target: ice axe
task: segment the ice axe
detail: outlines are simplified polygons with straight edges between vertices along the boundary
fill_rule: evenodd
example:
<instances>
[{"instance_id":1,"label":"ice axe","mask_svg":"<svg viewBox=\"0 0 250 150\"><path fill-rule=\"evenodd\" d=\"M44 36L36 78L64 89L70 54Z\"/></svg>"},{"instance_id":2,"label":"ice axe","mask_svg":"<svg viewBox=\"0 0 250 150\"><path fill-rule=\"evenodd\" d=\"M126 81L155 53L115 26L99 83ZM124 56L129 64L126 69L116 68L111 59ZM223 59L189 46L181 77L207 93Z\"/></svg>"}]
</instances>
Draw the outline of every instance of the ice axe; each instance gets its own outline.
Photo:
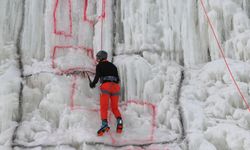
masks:
<instances>
[{"instance_id":1,"label":"ice axe","mask_svg":"<svg viewBox=\"0 0 250 150\"><path fill-rule=\"evenodd\" d=\"M89 83L93 83L92 82L88 73L86 72L89 82Z\"/></svg>"}]
</instances>

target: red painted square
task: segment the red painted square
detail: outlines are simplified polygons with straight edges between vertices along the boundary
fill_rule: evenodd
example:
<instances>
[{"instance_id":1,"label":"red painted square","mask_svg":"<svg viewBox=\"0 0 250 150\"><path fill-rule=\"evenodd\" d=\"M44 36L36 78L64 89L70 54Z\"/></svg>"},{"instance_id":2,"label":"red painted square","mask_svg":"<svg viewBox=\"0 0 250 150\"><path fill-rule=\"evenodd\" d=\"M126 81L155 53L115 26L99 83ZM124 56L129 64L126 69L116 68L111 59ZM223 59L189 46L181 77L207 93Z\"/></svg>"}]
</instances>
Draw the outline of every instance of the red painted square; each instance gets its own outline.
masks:
<instances>
[{"instance_id":1,"label":"red painted square","mask_svg":"<svg viewBox=\"0 0 250 150\"><path fill-rule=\"evenodd\" d=\"M57 35L72 36L72 1L70 0L56 0L54 9L53 13L54 25L54 33ZM63 20L59 20L62 18L60 17L58 17L57 14L58 11L65 13L68 13L64 15L69 17L66 20L68 21Z\"/></svg>"},{"instance_id":2,"label":"red painted square","mask_svg":"<svg viewBox=\"0 0 250 150\"><path fill-rule=\"evenodd\" d=\"M58 71L60 72L58 73L69 73L75 71L89 71L93 72L94 68L88 67L91 66L93 66L95 63L93 53L93 49L84 47L82 46L55 46L53 50L52 57L52 68ZM69 62L71 62L73 63L72 59L76 59L80 60L85 61L84 58L87 59L85 58L89 59L89 66L88 66L87 67L85 62L78 62L75 64L69 64ZM57 62L59 58L61 58L61 60L67 60L63 62L66 67L64 67L58 66ZM60 56L60 52L64 54L61 57Z\"/></svg>"},{"instance_id":3,"label":"red painted square","mask_svg":"<svg viewBox=\"0 0 250 150\"><path fill-rule=\"evenodd\" d=\"M89 16L87 14L89 6L89 0L84 0L84 8L83 21L86 21L93 25L95 21L94 19L89 19ZM98 22L100 19L105 19L106 15L106 0L101 0L102 2L102 9L101 16L100 14L97 18Z\"/></svg>"},{"instance_id":4,"label":"red painted square","mask_svg":"<svg viewBox=\"0 0 250 150\"><path fill-rule=\"evenodd\" d=\"M120 139L120 141L119 141L114 138L114 134L111 132L109 132L109 135L112 142L112 144L118 144L122 145L128 143L136 142L137 143L144 143L153 142L154 138L154 134L156 125L156 107L155 105L144 101L129 100L124 103L121 104L120 107L126 107L131 104L139 105L148 107L152 112L151 126L149 130L150 130L150 135L149 133L148 137L144 137L144 139L136 139L126 140ZM72 82L71 91L70 96L71 94L70 101L70 107L72 111L77 110L83 110L92 111L96 113L99 113L99 109L93 108L86 108L83 106L76 106L74 102L75 98L76 92L77 76L74 76ZM111 116L109 113L109 121L111 124Z\"/></svg>"}]
</instances>

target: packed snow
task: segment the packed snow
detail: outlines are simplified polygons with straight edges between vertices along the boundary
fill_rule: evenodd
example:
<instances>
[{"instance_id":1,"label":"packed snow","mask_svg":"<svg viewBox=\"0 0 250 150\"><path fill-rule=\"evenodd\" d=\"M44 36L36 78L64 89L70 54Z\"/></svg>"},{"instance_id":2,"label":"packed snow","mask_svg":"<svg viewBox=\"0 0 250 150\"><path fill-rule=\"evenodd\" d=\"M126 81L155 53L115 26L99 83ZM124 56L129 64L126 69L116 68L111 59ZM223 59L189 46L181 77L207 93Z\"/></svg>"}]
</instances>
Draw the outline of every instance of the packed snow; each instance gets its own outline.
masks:
<instances>
[{"instance_id":1,"label":"packed snow","mask_svg":"<svg viewBox=\"0 0 250 150\"><path fill-rule=\"evenodd\" d=\"M1 0L0 7L0 149L31 150L85 150L112 149L127 150L131 149L164 150L250 150L250 113L231 79L218 47L201 6L201 0L81 0ZM250 18L250 0L203 0L219 41L223 48L233 75L248 103L250 103ZM79 71L86 71L93 80L96 65L95 54L102 49L106 50L109 55L108 60L113 62L117 66L121 80L121 88L120 107L124 121L124 133L118 136L115 132L115 118L109 112L109 120L111 131L103 137L97 137L96 132L101 124L99 113L99 85L94 89L89 89L89 83L86 72L80 75Z\"/></svg>"}]
</instances>

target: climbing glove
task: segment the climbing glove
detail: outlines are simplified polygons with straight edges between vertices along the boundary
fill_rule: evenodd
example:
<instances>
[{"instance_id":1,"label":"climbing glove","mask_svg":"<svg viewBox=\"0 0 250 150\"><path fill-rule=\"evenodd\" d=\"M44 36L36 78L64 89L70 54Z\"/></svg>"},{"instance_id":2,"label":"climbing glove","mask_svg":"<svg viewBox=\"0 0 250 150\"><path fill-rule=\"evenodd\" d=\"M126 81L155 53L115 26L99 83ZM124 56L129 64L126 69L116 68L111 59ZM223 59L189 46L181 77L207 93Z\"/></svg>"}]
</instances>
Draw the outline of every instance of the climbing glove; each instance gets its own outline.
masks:
<instances>
[{"instance_id":1,"label":"climbing glove","mask_svg":"<svg viewBox=\"0 0 250 150\"><path fill-rule=\"evenodd\" d=\"M94 88L95 86L96 85L92 82L89 83L90 88Z\"/></svg>"}]
</instances>

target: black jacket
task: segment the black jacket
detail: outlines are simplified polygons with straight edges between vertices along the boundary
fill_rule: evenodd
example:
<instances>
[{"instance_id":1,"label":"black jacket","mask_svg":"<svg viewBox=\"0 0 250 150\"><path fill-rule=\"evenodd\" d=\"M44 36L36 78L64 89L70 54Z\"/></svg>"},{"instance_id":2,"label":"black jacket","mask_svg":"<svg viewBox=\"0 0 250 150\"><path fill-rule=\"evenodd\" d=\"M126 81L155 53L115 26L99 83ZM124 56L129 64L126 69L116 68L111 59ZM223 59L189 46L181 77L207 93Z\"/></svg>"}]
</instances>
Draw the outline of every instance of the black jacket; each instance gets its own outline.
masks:
<instances>
[{"instance_id":1,"label":"black jacket","mask_svg":"<svg viewBox=\"0 0 250 150\"><path fill-rule=\"evenodd\" d=\"M116 84L117 83L121 82L120 81L120 79L118 73L117 67L112 63L108 61L101 61L101 63L100 61L96 67L96 74L93 82L91 83L94 85L99 81L97 80L101 79L102 83L108 82L110 81L104 81L106 80L102 81L102 79L106 76L113 76L117 78Z\"/></svg>"}]
</instances>

